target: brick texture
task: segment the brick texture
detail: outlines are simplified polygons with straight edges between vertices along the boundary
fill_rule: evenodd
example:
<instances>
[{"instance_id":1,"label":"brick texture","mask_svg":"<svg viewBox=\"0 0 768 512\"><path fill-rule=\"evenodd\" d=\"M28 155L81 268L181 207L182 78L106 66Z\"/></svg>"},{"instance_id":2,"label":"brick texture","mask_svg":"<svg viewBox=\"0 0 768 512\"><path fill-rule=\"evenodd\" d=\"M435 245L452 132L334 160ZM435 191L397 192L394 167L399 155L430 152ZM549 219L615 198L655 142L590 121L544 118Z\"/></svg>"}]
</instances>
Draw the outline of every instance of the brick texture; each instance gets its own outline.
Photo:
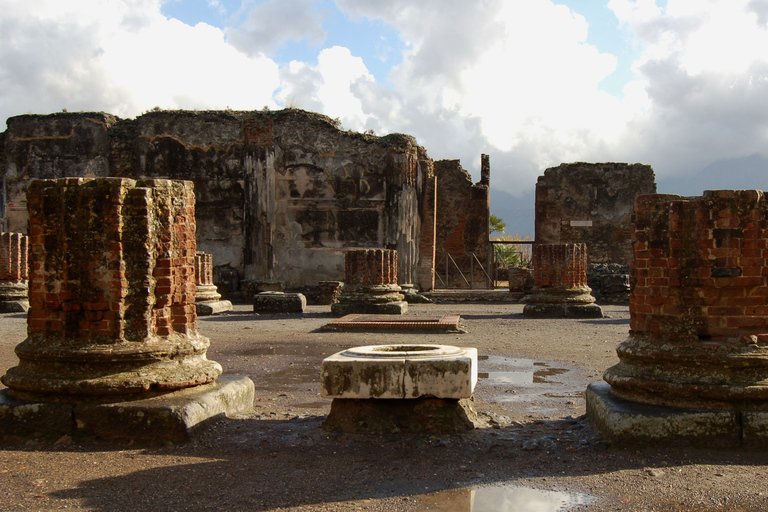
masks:
<instances>
[{"instance_id":1,"label":"brick texture","mask_svg":"<svg viewBox=\"0 0 768 512\"><path fill-rule=\"evenodd\" d=\"M12 233L4 232L0 234L0 282L10 282L14 283L27 281L28 277L28 266L27 262L28 244L28 237L20 233Z\"/></svg>"}]
</instances>

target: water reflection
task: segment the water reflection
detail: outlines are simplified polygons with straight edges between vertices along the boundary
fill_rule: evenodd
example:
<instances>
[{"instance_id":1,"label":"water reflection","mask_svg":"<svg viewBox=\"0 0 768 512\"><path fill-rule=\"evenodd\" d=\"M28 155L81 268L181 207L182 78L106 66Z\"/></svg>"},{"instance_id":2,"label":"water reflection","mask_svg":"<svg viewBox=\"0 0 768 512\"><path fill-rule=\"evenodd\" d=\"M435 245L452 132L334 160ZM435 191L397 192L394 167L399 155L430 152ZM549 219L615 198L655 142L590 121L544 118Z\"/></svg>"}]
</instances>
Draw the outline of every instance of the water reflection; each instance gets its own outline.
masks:
<instances>
[{"instance_id":1,"label":"water reflection","mask_svg":"<svg viewBox=\"0 0 768 512\"><path fill-rule=\"evenodd\" d=\"M447 512L551 512L564 511L594 502L595 498L584 494L541 490L517 486L504 486L482 487L474 489L453 489L418 498L421 507L418 511Z\"/></svg>"}]
</instances>

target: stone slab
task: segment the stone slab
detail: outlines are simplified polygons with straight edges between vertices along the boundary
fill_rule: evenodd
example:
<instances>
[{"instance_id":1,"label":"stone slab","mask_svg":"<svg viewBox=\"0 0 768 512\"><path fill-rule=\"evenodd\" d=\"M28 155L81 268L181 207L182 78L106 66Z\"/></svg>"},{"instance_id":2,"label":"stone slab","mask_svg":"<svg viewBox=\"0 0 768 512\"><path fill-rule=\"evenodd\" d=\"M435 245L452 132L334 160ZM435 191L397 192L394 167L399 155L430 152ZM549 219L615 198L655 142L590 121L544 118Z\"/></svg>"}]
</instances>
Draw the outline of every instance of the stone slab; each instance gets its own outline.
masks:
<instances>
[{"instance_id":1,"label":"stone slab","mask_svg":"<svg viewBox=\"0 0 768 512\"><path fill-rule=\"evenodd\" d=\"M586 394L587 415L598 429L612 442L619 445L673 444L677 445L736 447L742 445L742 413L738 411L715 411L682 409L636 403L621 399L613 396L608 383L601 381L589 383ZM758 426L759 420L768 420L767 413L760 413L752 423L754 427L751 443L755 445L756 438L762 436L763 442L768 441L766 425Z\"/></svg>"},{"instance_id":2,"label":"stone slab","mask_svg":"<svg viewBox=\"0 0 768 512\"><path fill-rule=\"evenodd\" d=\"M25 300L13 300L11 301L0 301L0 313L12 313L19 312L26 313L29 309L29 302Z\"/></svg>"},{"instance_id":3,"label":"stone slab","mask_svg":"<svg viewBox=\"0 0 768 512\"><path fill-rule=\"evenodd\" d=\"M178 391L153 398L108 404L27 403L15 400L7 396L7 390L0 391L0 434L33 435L52 435L73 434L92 435L111 441L169 442L184 442L189 440L195 429L230 415L246 412L252 409L255 394L253 382L248 377L222 376L214 383Z\"/></svg>"},{"instance_id":4,"label":"stone slab","mask_svg":"<svg viewBox=\"0 0 768 512\"><path fill-rule=\"evenodd\" d=\"M408 303L404 301L399 302L383 303L379 304L373 303L343 303L341 302L332 304L331 309L332 314L339 316L354 314L370 314L393 315L401 315L406 313L408 309Z\"/></svg>"},{"instance_id":5,"label":"stone slab","mask_svg":"<svg viewBox=\"0 0 768 512\"><path fill-rule=\"evenodd\" d=\"M321 426L328 430L347 433L380 435L385 434L411 433L422 434L458 434L475 429L477 415L468 399L455 400L432 398L389 400L363 400L335 398L332 402L330 412Z\"/></svg>"},{"instance_id":6,"label":"stone slab","mask_svg":"<svg viewBox=\"0 0 768 512\"><path fill-rule=\"evenodd\" d=\"M304 313L307 304L306 297L300 293L288 293L272 291L257 293L253 298L253 311L256 313Z\"/></svg>"},{"instance_id":7,"label":"stone slab","mask_svg":"<svg viewBox=\"0 0 768 512\"><path fill-rule=\"evenodd\" d=\"M210 316L233 310L233 306L231 302L227 300L215 301L199 302L195 303L197 314L199 316Z\"/></svg>"},{"instance_id":8,"label":"stone slab","mask_svg":"<svg viewBox=\"0 0 768 512\"><path fill-rule=\"evenodd\" d=\"M445 345L380 345L354 348L339 352L323 360L321 367L321 394L326 397L350 399L414 399L426 397L458 399L471 397L477 382L477 348L462 348Z\"/></svg>"},{"instance_id":9,"label":"stone slab","mask_svg":"<svg viewBox=\"0 0 768 512\"><path fill-rule=\"evenodd\" d=\"M424 316L414 316L402 317L390 315L350 314L335 320L323 326L322 330L347 331L374 331L378 330L395 331L420 331L453 333L462 332L459 326L460 315Z\"/></svg>"},{"instance_id":10,"label":"stone slab","mask_svg":"<svg viewBox=\"0 0 768 512\"><path fill-rule=\"evenodd\" d=\"M532 318L603 318L604 315L600 306L593 304L585 304L581 305L575 304L561 304L535 303L533 304L526 304L523 311L524 316Z\"/></svg>"}]
</instances>

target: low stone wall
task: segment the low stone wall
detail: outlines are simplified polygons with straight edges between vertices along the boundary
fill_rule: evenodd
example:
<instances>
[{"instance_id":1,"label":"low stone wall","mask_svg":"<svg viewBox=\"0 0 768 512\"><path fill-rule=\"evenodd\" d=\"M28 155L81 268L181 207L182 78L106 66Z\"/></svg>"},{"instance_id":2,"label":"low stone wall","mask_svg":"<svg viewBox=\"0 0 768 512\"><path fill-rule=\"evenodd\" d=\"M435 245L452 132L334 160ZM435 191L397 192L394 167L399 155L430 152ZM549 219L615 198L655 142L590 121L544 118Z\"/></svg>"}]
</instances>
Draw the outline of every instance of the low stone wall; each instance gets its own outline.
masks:
<instances>
[{"instance_id":1,"label":"low stone wall","mask_svg":"<svg viewBox=\"0 0 768 512\"><path fill-rule=\"evenodd\" d=\"M589 264L587 270L587 284L592 290L592 294L598 303L605 304L629 304L630 286L630 266L613 263L600 263L598 264Z\"/></svg>"}]
</instances>

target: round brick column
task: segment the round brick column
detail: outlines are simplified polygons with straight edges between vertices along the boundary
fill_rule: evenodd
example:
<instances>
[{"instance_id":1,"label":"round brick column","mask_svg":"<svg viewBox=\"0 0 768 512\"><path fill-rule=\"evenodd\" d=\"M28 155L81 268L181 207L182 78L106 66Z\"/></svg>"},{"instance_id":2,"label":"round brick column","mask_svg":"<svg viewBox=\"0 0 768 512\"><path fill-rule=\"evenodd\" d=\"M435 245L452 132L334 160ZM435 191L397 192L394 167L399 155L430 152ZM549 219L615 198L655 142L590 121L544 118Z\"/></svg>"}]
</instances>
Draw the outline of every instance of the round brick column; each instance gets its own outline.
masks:
<instances>
[{"instance_id":1,"label":"round brick column","mask_svg":"<svg viewBox=\"0 0 768 512\"><path fill-rule=\"evenodd\" d=\"M198 333L194 300L195 214L192 182L161 180L97 179L71 178L56 180L33 180L28 189L30 269L28 338L15 348L20 363L1 377L11 396L18 399L68 402L89 401L122 401L128 397L150 396L214 381L222 372L220 364L206 359L209 340Z\"/></svg>"},{"instance_id":2,"label":"round brick column","mask_svg":"<svg viewBox=\"0 0 768 512\"><path fill-rule=\"evenodd\" d=\"M20 233L2 232L0 236L0 312L25 312L29 309L28 296L28 267L27 263L28 237Z\"/></svg>"},{"instance_id":3,"label":"round brick column","mask_svg":"<svg viewBox=\"0 0 768 512\"><path fill-rule=\"evenodd\" d=\"M768 403L768 257L768 202L763 191L706 191L702 198L659 195L641 196L636 203L634 226L634 261L631 265L630 337L616 348L621 362L603 374L614 395L632 401L666 406L726 410L766 410Z\"/></svg>"},{"instance_id":4,"label":"round brick column","mask_svg":"<svg viewBox=\"0 0 768 512\"><path fill-rule=\"evenodd\" d=\"M524 316L533 317L602 317L602 310L594 304L595 300L587 283L587 249L585 244L533 244L534 286L525 298Z\"/></svg>"}]
</instances>

